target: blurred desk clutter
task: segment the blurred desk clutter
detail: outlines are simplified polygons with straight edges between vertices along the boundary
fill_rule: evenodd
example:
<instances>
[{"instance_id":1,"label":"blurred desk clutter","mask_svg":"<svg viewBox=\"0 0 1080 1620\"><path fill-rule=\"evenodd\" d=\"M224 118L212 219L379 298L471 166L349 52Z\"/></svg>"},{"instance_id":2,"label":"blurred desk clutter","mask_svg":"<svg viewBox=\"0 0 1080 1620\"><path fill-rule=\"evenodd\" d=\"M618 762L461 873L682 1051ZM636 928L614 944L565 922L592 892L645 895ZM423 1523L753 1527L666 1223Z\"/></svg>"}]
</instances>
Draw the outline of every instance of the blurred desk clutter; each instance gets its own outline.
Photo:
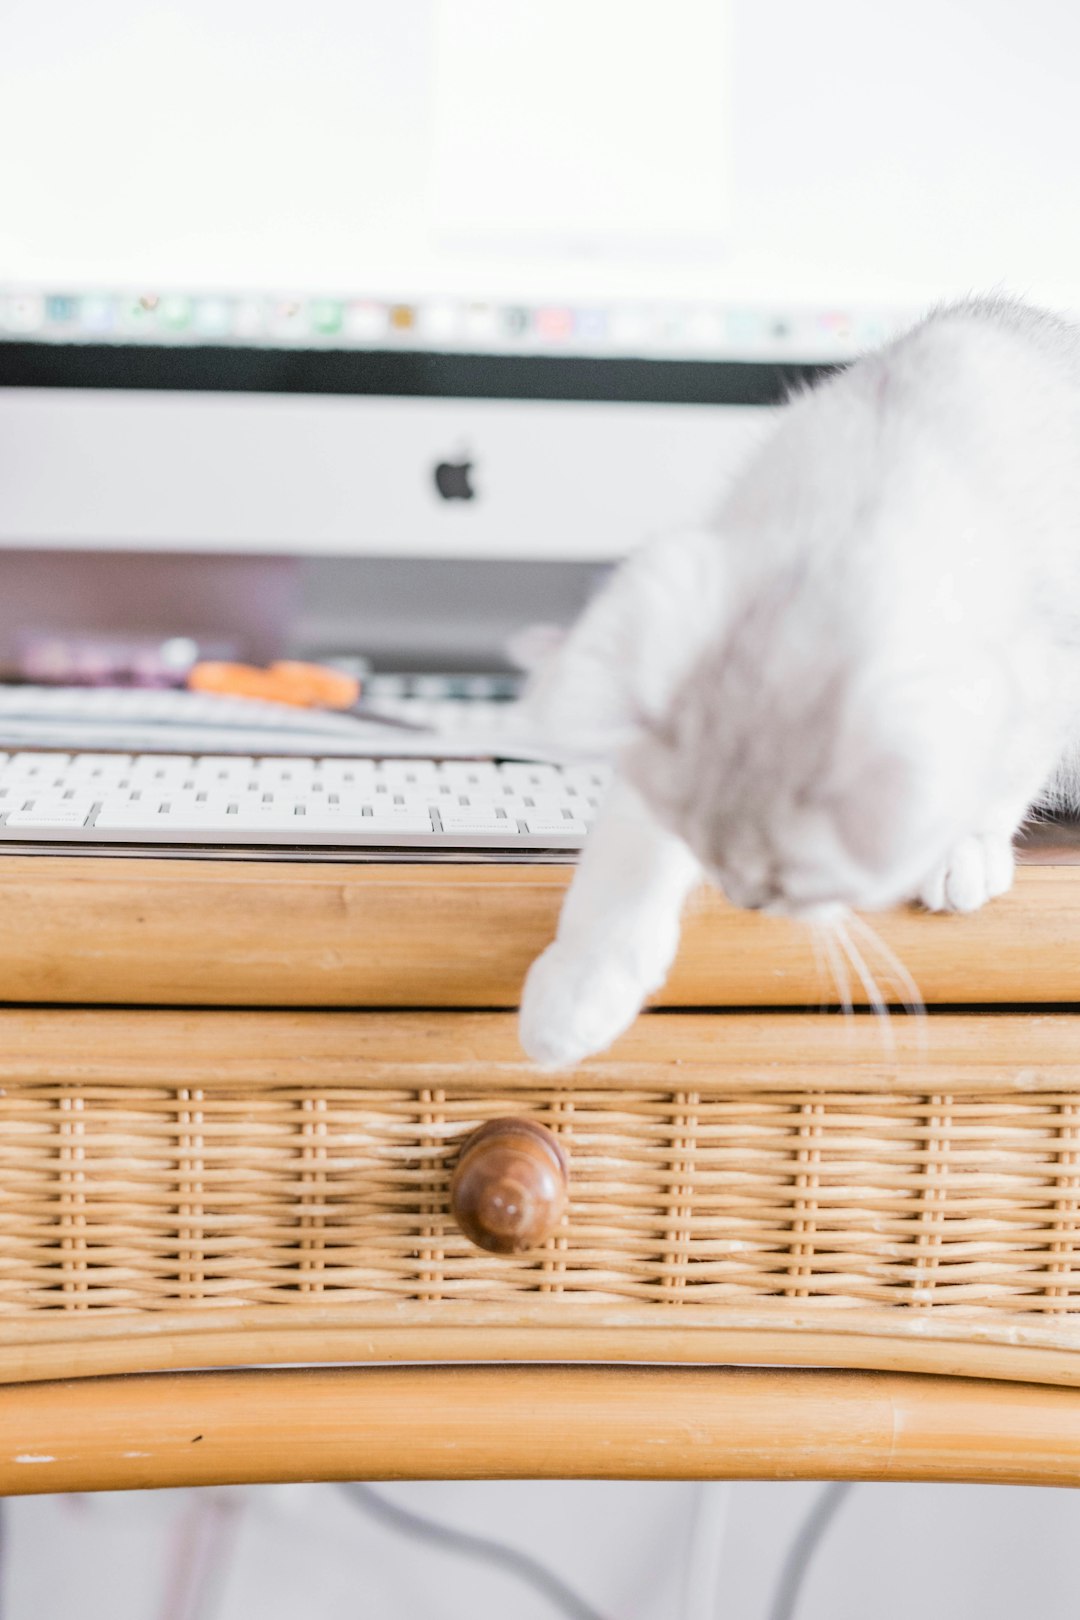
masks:
<instances>
[{"instance_id":1,"label":"blurred desk clutter","mask_svg":"<svg viewBox=\"0 0 1080 1620\"><path fill-rule=\"evenodd\" d=\"M191 673L224 690L15 684L0 687L0 847L95 847L121 853L147 847L191 853L228 849L530 853L579 849L607 784L607 771L597 763L559 761L523 731L510 677L368 677L293 663L260 670L240 665L195 665ZM293 702L235 694L244 689L293 693ZM366 699L347 710L318 706L315 698L343 703L363 690Z\"/></svg>"},{"instance_id":2,"label":"blurred desk clutter","mask_svg":"<svg viewBox=\"0 0 1080 1620\"><path fill-rule=\"evenodd\" d=\"M446 676L372 675L364 678L363 692L373 718L368 718L363 705L351 712L221 692L162 687L16 684L0 685L0 748L212 753L239 755L310 754L365 757L548 758L540 743L518 734L517 678L512 676Z\"/></svg>"}]
</instances>

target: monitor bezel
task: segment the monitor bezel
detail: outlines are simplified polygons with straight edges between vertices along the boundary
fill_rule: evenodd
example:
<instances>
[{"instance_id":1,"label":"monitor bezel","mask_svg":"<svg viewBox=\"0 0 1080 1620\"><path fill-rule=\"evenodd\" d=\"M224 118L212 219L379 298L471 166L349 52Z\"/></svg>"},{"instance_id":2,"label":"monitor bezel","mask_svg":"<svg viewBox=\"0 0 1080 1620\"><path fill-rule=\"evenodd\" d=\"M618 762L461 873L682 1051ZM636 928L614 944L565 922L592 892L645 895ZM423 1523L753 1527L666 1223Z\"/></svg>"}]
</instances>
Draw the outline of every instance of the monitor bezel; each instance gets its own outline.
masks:
<instances>
[{"instance_id":1,"label":"monitor bezel","mask_svg":"<svg viewBox=\"0 0 1080 1620\"><path fill-rule=\"evenodd\" d=\"M29 340L0 340L0 387L362 396L374 397L705 405L775 406L795 391L837 367L831 364L723 359L695 359L421 351L126 343L64 343Z\"/></svg>"}]
</instances>

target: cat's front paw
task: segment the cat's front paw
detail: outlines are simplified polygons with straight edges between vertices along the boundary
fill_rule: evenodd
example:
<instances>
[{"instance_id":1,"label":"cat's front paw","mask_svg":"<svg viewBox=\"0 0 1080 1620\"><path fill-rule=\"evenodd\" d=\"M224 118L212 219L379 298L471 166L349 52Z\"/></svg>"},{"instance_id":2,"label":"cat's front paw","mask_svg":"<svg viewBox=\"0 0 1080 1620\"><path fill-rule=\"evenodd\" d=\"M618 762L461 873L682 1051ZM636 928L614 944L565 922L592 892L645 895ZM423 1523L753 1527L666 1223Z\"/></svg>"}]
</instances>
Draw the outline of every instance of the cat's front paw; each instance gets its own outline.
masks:
<instances>
[{"instance_id":1,"label":"cat's front paw","mask_svg":"<svg viewBox=\"0 0 1080 1620\"><path fill-rule=\"evenodd\" d=\"M1011 838L999 833L971 835L959 841L944 860L934 869L918 891L917 899L930 911L970 912L978 909L988 901L1006 892L1012 885L1015 863Z\"/></svg>"},{"instance_id":2,"label":"cat's front paw","mask_svg":"<svg viewBox=\"0 0 1080 1620\"><path fill-rule=\"evenodd\" d=\"M646 992L638 978L613 958L589 961L558 941L547 948L530 967L523 989L519 1023L520 1043L529 1057L546 1068L570 1066L609 1046L636 1019Z\"/></svg>"}]
</instances>

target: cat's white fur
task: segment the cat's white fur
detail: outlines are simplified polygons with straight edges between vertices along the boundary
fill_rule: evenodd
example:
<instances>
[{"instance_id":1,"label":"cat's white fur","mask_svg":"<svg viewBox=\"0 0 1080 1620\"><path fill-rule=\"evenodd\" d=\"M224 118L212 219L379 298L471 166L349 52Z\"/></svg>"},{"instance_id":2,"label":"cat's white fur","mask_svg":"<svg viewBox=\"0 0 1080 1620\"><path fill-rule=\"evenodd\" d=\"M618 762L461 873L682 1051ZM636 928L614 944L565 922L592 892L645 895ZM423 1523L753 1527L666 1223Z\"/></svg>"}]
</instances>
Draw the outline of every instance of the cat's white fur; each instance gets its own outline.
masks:
<instances>
[{"instance_id":1,"label":"cat's white fur","mask_svg":"<svg viewBox=\"0 0 1080 1620\"><path fill-rule=\"evenodd\" d=\"M1080 808L1080 333L1054 317L999 299L940 309L904 337L792 399L708 526L650 544L619 570L536 683L530 698L533 722L564 743L617 755L617 781L588 841L560 918L556 940L529 970L519 1025L525 1051L544 1064L569 1064L611 1043L665 978L677 946L682 901L704 872L737 904L811 919L917 898L932 909L973 910L1011 885L1013 834L1033 803Z\"/></svg>"}]
</instances>

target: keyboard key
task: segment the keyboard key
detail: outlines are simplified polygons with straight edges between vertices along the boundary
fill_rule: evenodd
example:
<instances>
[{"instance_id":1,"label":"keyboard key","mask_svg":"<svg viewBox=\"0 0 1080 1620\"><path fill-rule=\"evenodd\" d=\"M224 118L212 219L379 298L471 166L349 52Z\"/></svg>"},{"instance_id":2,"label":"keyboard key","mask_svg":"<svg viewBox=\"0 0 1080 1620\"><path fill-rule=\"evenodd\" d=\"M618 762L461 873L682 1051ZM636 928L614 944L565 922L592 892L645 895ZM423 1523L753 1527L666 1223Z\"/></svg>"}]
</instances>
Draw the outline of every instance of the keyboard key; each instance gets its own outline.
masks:
<instances>
[{"instance_id":1,"label":"keyboard key","mask_svg":"<svg viewBox=\"0 0 1080 1620\"><path fill-rule=\"evenodd\" d=\"M500 772L495 764L488 762L471 762L445 762L439 772L440 781L462 792L472 792L478 789L482 789L493 792L498 790L500 783Z\"/></svg>"},{"instance_id":2,"label":"keyboard key","mask_svg":"<svg viewBox=\"0 0 1080 1620\"><path fill-rule=\"evenodd\" d=\"M584 837L589 829L583 821L566 818L537 817L525 817L525 825L528 832L534 835L557 834L567 836Z\"/></svg>"},{"instance_id":3,"label":"keyboard key","mask_svg":"<svg viewBox=\"0 0 1080 1620\"><path fill-rule=\"evenodd\" d=\"M71 756L66 753L53 752L19 751L12 755L8 763L8 769L59 769L68 767Z\"/></svg>"},{"instance_id":4,"label":"keyboard key","mask_svg":"<svg viewBox=\"0 0 1080 1620\"><path fill-rule=\"evenodd\" d=\"M263 759L252 767L251 776L261 781L277 784L287 784L306 790L318 772L317 762L310 760L271 760Z\"/></svg>"},{"instance_id":5,"label":"keyboard key","mask_svg":"<svg viewBox=\"0 0 1080 1620\"><path fill-rule=\"evenodd\" d=\"M372 760L352 761L320 760L319 765L319 778L329 787L363 787L369 789L374 785L376 778L376 762Z\"/></svg>"},{"instance_id":6,"label":"keyboard key","mask_svg":"<svg viewBox=\"0 0 1080 1620\"><path fill-rule=\"evenodd\" d=\"M516 818L508 818L505 812L489 806L477 805L466 806L439 805L439 815L444 831L463 831L488 829L512 831L516 829Z\"/></svg>"},{"instance_id":7,"label":"keyboard key","mask_svg":"<svg viewBox=\"0 0 1080 1620\"><path fill-rule=\"evenodd\" d=\"M157 807L131 806L114 804L102 806L94 820L94 828L104 830L136 829L141 828L149 830L154 828L156 823L163 828L168 821L168 817L160 813Z\"/></svg>"},{"instance_id":8,"label":"keyboard key","mask_svg":"<svg viewBox=\"0 0 1080 1620\"><path fill-rule=\"evenodd\" d=\"M131 768L127 778L134 785L166 783L176 787L185 782L195 783L196 775L191 761L156 760L143 758L137 759Z\"/></svg>"},{"instance_id":9,"label":"keyboard key","mask_svg":"<svg viewBox=\"0 0 1080 1620\"><path fill-rule=\"evenodd\" d=\"M569 765L562 768L561 775L566 785L591 791L605 791L610 783L610 770L592 765Z\"/></svg>"},{"instance_id":10,"label":"keyboard key","mask_svg":"<svg viewBox=\"0 0 1080 1620\"><path fill-rule=\"evenodd\" d=\"M86 822L93 804L87 802L71 802L67 804L58 804L36 808L15 810L8 815L5 826L11 828L81 828Z\"/></svg>"},{"instance_id":11,"label":"keyboard key","mask_svg":"<svg viewBox=\"0 0 1080 1620\"><path fill-rule=\"evenodd\" d=\"M501 779L519 791L529 792L534 789L545 790L559 789L562 779L562 773L559 767L546 764L530 764L515 762L508 762L500 767Z\"/></svg>"},{"instance_id":12,"label":"keyboard key","mask_svg":"<svg viewBox=\"0 0 1080 1620\"><path fill-rule=\"evenodd\" d=\"M66 767L39 764L32 766L10 766L5 768L0 779L3 785L11 787L52 784L66 781L68 774Z\"/></svg>"},{"instance_id":13,"label":"keyboard key","mask_svg":"<svg viewBox=\"0 0 1080 1620\"><path fill-rule=\"evenodd\" d=\"M380 761L374 776L378 781L396 787L428 787L441 778L440 766L435 761L413 760Z\"/></svg>"},{"instance_id":14,"label":"keyboard key","mask_svg":"<svg viewBox=\"0 0 1080 1620\"><path fill-rule=\"evenodd\" d=\"M250 771L256 762L252 756L230 755L201 755L194 758L193 767L200 776L208 775L231 774Z\"/></svg>"},{"instance_id":15,"label":"keyboard key","mask_svg":"<svg viewBox=\"0 0 1080 1620\"><path fill-rule=\"evenodd\" d=\"M569 800L562 791L538 790L520 795L520 802L526 806L526 813L536 816L558 817L564 813L574 814L581 806Z\"/></svg>"}]
</instances>

